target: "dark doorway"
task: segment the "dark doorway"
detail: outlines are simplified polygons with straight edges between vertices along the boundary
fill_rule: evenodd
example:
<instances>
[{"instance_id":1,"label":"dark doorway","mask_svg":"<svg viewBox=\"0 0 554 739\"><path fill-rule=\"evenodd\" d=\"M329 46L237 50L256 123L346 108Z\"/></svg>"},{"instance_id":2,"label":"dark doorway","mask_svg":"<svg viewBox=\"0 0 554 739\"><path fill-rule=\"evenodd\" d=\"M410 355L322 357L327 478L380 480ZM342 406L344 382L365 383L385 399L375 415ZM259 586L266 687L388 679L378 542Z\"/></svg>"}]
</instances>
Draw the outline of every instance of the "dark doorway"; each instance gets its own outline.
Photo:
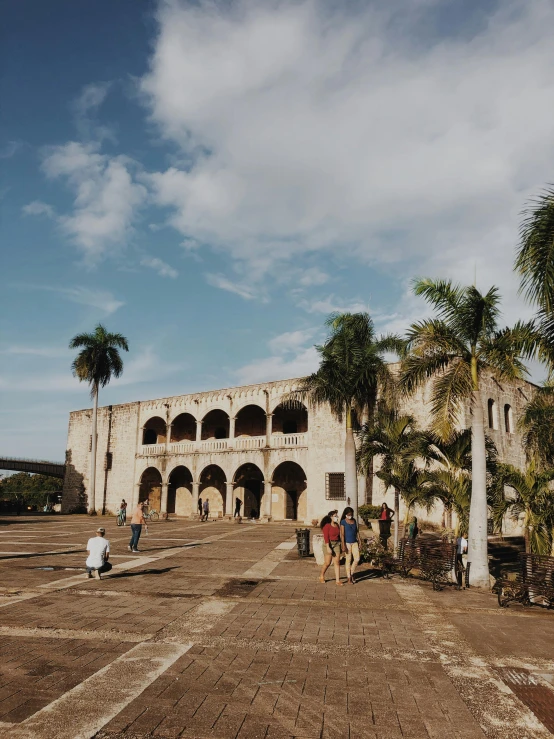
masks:
<instances>
[{"instance_id":1,"label":"dark doorway","mask_svg":"<svg viewBox=\"0 0 554 739\"><path fill-rule=\"evenodd\" d=\"M295 490L286 490L286 507L285 518L291 520L297 520L298 502L298 492Z\"/></svg>"},{"instance_id":2,"label":"dark doorway","mask_svg":"<svg viewBox=\"0 0 554 739\"><path fill-rule=\"evenodd\" d=\"M262 482L254 479L247 479L242 483L245 491L244 512L244 516L247 518L259 518L260 516L261 492Z\"/></svg>"}]
</instances>

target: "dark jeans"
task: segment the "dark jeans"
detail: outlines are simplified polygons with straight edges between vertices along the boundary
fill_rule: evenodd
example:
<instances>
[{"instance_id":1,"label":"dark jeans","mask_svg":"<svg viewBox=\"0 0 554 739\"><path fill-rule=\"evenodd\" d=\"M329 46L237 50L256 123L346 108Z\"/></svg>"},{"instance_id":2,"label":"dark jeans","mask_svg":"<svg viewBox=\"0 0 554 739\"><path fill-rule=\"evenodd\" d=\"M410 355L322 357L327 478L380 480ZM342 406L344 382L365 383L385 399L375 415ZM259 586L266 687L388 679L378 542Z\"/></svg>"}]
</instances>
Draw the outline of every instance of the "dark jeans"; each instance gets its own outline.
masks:
<instances>
[{"instance_id":1,"label":"dark jeans","mask_svg":"<svg viewBox=\"0 0 554 739\"><path fill-rule=\"evenodd\" d=\"M87 572L91 573L92 572L97 569L100 574L102 574L106 572L109 572L112 568L112 564L108 562L104 562L104 564L99 568L95 568L87 567Z\"/></svg>"},{"instance_id":2,"label":"dark jeans","mask_svg":"<svg viewBox=\"0 0 554 739\"><path fill-rule=\"evenodd\" d=\"M384 548L386 549L388 545L388 540L391 536L391 519L385 520L379 520L380 540Z\"/></svg>"},{"instance_id":3,"label":"dark jeans","mask_svg":"<svg viewBox=\"0 0 554 739\"><path fill-rule=\"evenodd\" d=\"M137 549L142 529L142 524L131 524L131 537L129 545L133 551L134 550Z\"/></svg>"}]
</instances>

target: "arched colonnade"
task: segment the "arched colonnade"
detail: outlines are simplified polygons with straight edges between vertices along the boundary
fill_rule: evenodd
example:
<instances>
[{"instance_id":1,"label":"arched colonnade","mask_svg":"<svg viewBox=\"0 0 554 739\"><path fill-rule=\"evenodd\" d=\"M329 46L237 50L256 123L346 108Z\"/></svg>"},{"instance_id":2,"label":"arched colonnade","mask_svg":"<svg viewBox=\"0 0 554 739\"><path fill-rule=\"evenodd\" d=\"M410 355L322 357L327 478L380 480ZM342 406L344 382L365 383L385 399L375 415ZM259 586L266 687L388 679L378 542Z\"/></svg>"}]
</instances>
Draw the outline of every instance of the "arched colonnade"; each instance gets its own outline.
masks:
<instances>
[{"instance_id":1,"label":"arched colonnade","mask_svg":"<svg viewBox=\"0 0 554 739\"><path fill-rule=\"evenodd\" d=\"M203 468L195 480L188 467L179 464L164 475L157 467L151 466L143 471L138 485L138 502L149 499L150 507L163 513L190 516L197 514L199 498L210 501L210 515L220 517L233 515L237 498L241 503L240 509L242 517L301 520L305 518L307 507L307 481L303 468L295 462L287 461L278 464L266 481L261 469L253 463L241 464L229 479L223 469L214 463Z\"/></svg>"}]
</instances>

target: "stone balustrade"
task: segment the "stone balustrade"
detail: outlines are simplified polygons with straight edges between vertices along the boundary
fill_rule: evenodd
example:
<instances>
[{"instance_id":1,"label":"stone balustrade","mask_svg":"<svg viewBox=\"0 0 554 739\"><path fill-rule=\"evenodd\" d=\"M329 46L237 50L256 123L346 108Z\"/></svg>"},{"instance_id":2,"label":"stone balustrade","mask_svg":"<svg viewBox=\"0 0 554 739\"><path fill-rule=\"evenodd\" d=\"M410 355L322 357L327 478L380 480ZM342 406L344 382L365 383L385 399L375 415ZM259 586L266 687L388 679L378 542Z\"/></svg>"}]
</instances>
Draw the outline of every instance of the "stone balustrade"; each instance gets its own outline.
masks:
<instances>
[{"instance_id":1,"label":"stone balustrade","mask_svg":"<svg viewBox=\"0 0 554 739\"><path fill-rule=\"evenodd\" d=\"M267 437L263 436L242 437L231 439L213 439L201 441L194 441L174 442L167 444L141 445L141 454L147 456L159 456L167 453L179 455L197 452L219 452L235 450L239 451L261 449L265 448ZM296 434L271 434L270 439L270 448L280 449L285 448L303 447L307 446L307 433L298 433Z\"/></svg>"}]
</instances>

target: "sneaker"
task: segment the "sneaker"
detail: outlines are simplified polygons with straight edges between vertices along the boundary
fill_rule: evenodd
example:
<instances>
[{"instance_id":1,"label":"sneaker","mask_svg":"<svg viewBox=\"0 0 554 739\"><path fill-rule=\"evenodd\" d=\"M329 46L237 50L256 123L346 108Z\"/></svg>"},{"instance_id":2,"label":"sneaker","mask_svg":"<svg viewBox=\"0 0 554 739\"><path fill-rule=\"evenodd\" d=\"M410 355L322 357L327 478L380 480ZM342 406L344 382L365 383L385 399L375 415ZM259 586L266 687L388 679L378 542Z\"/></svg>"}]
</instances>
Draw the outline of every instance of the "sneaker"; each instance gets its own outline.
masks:
<instances>
[{"instance_id":1,"label":"sneaker","mask_svg":"<svg viewBox=\"0 0 554 739\"><path fill-rule=\"evenodd\" d=\"M100 580L101 580L101 574L97 569L96 571L95 569L94 574L95 579Z\"/></svg>"},{"instance_id":2,"label":"sneaker","mask_svg":"<svg viewBox=\"0 0 554 739\"><path fill-rule=\"evenodd\" d=\"M134 553L138 553L141 551L137 549L133 549L132 552Z\"/></svg>"},{"instance_id":3,"label":"sneaker","mask_svg":"<svg viewBox=\"0 0 554 739\"><path fill-rule=\"evenodd\" d=\"M132 551L132 547L129 545L128 547L129 551Z\"/></svg>"},{"instance_id":4,"label":"sneaker","mask_svg":"<svg viewBox=\"0 0 554 739\"><path fill-rule=\"evenodd\" d=\"M92 579L93 576L91 571L87 571L86 576L87 579Z\"/></svg>"}]
</instances>

